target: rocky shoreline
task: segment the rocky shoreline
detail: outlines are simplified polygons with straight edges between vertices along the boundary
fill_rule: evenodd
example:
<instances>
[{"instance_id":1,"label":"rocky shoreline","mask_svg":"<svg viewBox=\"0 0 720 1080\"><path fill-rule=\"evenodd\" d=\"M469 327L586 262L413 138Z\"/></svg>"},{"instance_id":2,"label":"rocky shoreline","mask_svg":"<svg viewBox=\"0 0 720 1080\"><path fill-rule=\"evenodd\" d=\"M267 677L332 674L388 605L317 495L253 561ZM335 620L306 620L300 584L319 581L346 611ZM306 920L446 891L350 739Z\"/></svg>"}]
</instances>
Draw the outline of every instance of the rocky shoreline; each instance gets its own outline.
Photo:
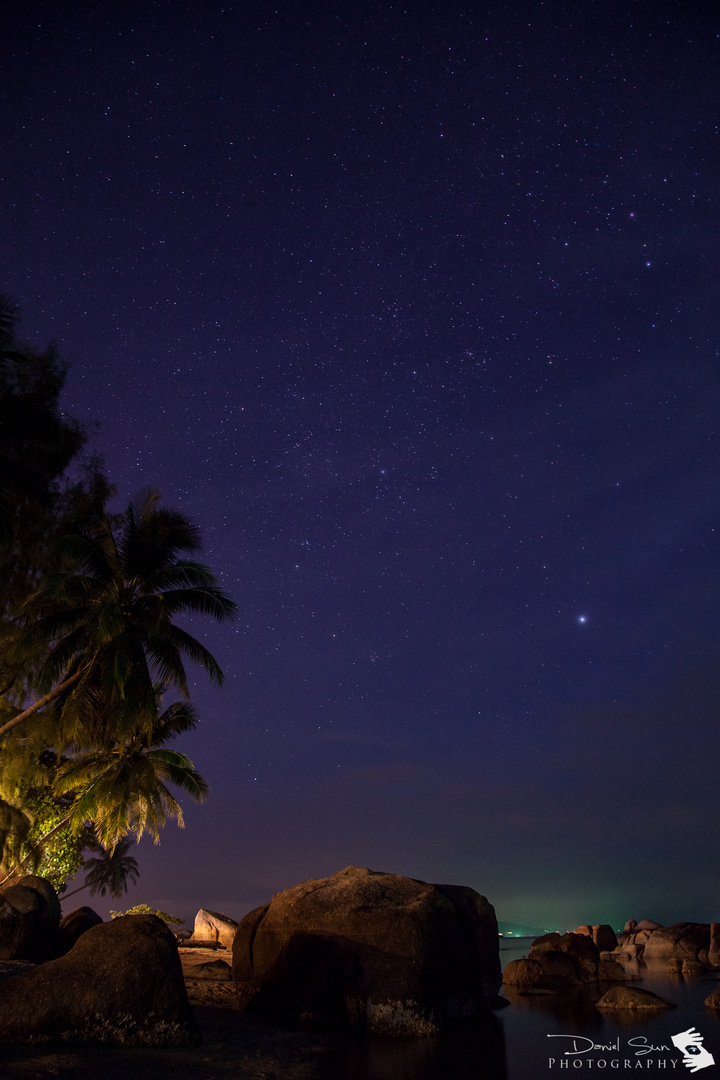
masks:
<instances>
[{"instance_id":1,"label":"rocky shoreline","mask_svg":"<svg viewBox=\"0 0 720 1080\"><path fill-rule=\"evenodd\" d=\"M469 888L428 883L350 866L327 879L308 881L277 895L237 923L218 913L200 910L190 939L177 939L155 915L127 915L105 924L87 907L60 919L60 905L48 881L30 876L0 891L0 1073L9 1080L38 1080L42 1077L154 1080L312 1080L331 1076L334 1056L359 1036L410 1037L437 1035L461 1021L498 1026L491 1010L524 996L585 994L601 1010L668 1009L672 1004L634 985L622 961L635 968L646 958L681 976L720 973L720 924L678 923L671 927L631 922L618 937L608 925L582 926L570 934L545 934L534 940L527 956L510 962L501 974L497 925L492 904ZM704 1002L709 1008L720 1009L720 989ZM501 981L507 993L498 999Z\"/></svg>"}]
</instances>

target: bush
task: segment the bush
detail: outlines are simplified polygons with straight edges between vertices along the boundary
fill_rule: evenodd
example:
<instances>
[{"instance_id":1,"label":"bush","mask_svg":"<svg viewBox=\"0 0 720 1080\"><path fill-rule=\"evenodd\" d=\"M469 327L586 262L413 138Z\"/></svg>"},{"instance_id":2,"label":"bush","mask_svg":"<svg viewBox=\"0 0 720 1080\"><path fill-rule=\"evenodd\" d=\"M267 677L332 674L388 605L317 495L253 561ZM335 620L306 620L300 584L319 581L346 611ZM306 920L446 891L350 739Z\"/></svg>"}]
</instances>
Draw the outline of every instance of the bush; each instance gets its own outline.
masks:
<instances>
[{"instance_id":1,"label":"bush","mask_svg":"<svg viewBox=\"0 0 720 1080\"><path fill-rule=\"evenodd\" d=\"M120 912L112 910L110 912L112 919L126 915L141 914L149 914L154 915L161 919L170 929L174 926L182 926L185 920L173 915L151 907L146 904L137 904L124 912Z\"/></svg>"}]
</instances>

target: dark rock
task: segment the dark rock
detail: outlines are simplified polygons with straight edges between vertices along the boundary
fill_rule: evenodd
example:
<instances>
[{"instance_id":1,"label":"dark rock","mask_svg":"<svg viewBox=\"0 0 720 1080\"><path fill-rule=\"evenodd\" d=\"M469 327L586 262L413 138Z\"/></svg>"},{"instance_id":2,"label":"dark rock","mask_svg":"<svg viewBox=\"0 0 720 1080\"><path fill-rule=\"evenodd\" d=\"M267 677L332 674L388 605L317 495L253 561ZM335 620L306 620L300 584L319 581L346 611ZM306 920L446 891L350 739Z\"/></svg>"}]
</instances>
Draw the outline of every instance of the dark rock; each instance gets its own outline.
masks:
<instances>
[{"instance_id":1,"label":"dark rock","mask_svg":"<svg viewBox=\"0 0 720 1080\"><path fill-rule=\"evenodd\" d=\"M708 962L713 966L720 966L720 923L714 922L710 924L710 942L708 952Z\"/></svg>"},{"instance_id":2,"label":"dark rock","mask_svg":"<svg viewBox=\"0 0 720 1080\"><path fill-rule=\"evenodd\" d=\"M60 920L61 911L59 900L52 884L44 878L29 875L0 887L0 960L24 960L37 961L45 959L51 954L52 946Z\"/></svg>"},{"instance_id":3,"label":"dark rock","mask_svg":"<svg viewBox=\"0 0 720 1080\"><path fill-rule=\"evenodd\" d=\"M593 940L584 934L568 933L562 935L556 933L545 935L533 942L529 954L530 959L540 959L546 952L555 952L564 953L570 956L581 981L588 982L596 981L598 977L599 951Z\"/></svg>"},{"instance_id":4,"label":"dark rock","mask_svg":"<svg viewBox=\"0 0 720 1080\"><path fill-rule=\"evenodd\" d=\"M598 981L612 982L631 981L634 977L629 975L618 961L611 959L601 958L598 967Z\"/></svg>"},{"instance_id":5,"label":"dark rock","mask_svg":"<svg viewBox=\"0 0 720 1080\"><path fill-rule=\"evenodd\" d=\"M616 936L612 927L607 924L596 924L594 925L584 925L576 929L575 933L590 937L601 952L614 950L618 943Z\"/></svg>"},{"instance_id":6,"label":"dark rock","mask_svg":"<svg viewBox=\"0 0 720 1080\"><path fill-rule=\"evenodd\" d=\"M649 991L635 987L617 986L607 991L595 1005L600 1009L630 1009L657 1010L675 1007L674 1003L668 1001Z\"/></svg>"},{"instance_id":7,"label":"dark rock","mask_svg":"<svg viewBox=\"0 0 720 1080\"><path fill-rule=\"evenodd\" d=\"M84 932L68 954L0 983L0 1042L57 1042L126 1044L152 1046L184 1046L199 1042L198 1029L188 1001L175 938L161 920L152 915L132 915L97 925Z\"/></svg>"},{"instance_id":8,"label":"dark rock","mask_svg":"<svg viewBox=\"0 0 720 1080\"><path fill-rule=\"evenodd\" d=\"M393 1034L422 1034L434 1032L452 1020L486 1012L496 1000L501 981L496 918L492 906L472 889L456 886L433 885L396 875L349 867L329 878L306 882L273 897L271 903L248 914L238 927L233 952L233 975L241 1002L274 1020L300 1026L341 1026Z\"/></svg>"},{"instance_id":9,"label":"dark rock","mask_svg":"<svg viewBox=\"0 0 720 1080\"><path fill-rule=\"evenodd\" d=\"M536 958L522 958L510 962L505 969L503 976L504 985L514 987L521 991L543 991L557 993L582 985L582 980L571 957L561 952L547 951Z\"/></svg>"},{"instance_id":10,"label":"dark rock","mask_svg":"<svg viewBox=\"0 0 720 1080\"><path fill-rule=\"evenodd\" d=\"M87 906L82 906L69 913L61 919L55 939L53 950L55 958L66 954L75 944L80 936L96 925L100 924L104 921L94 910Z\"/></svg>"},{"instance_id":11,"label":"dark rock","mask_svg":"<svg viewBox=\"0 0 720 1080\"><path fill-rule=\"evenodd\" d=\"M692 976L703 975L706 973L707 969L706 965L697 960L687 959L683 959L681 970L684 976Z\"/></svg>"},{"instance_id":12,"label":"dark rock","mask_svg":"<svg viewBox=\"0 0 720 1080\"><path fill-rule=\"evenodd\" d=\"M533 943L527 958L514 961L507 965L503 978L503 983L524 992L545 990L557 993L573 989L581 985L599 981L625 981L631 978L617 961L600 958L599 950L585 929L593 930L587 927L578 932L561 935L557 933L544 935Z\"/></svg>"},{"instance_id":13,"label":"dark rock","mask_svg":"<svg viewBox=\"0 0 720 1080\"><path fill-rule=\"evenodd\" d=\"M0 981L10 978L27 971L34 970L37 965L28 961L17 960L13 961L0 961Z\"/></svg>"},{"instance_id":14,"label":"dark rock","mask_svg":"<svg viewBox=\"0 0 720 1080\"><path fill-rule=\"evenodd\" d=\"M720 988L717 988L706 998L704 1004L709 1008L720 1010Z\"/></svg>"}]
</instances>

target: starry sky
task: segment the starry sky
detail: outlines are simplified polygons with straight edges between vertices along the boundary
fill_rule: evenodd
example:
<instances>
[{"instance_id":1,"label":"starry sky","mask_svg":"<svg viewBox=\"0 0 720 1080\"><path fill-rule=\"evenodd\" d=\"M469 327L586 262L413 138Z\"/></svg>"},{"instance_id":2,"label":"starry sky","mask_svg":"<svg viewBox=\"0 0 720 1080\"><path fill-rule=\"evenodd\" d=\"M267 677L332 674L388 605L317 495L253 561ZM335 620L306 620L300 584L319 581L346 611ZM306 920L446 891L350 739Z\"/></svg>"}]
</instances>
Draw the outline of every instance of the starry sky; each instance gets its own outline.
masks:
<instances>
[{"instance_id":1,"label":"starry sky","mask_svg":"<svg viewBox=\"0 0 720 1080\"><path fill-rule=\"evenodd\" d=\"M718 32L711 5L645 0L476 2L136 0L29 0L5 16L0 51L0 289L21 305L23 334L39 348L54 338L71 366L62 405L90 427L122 505L148 484L202 527L206 558L241 609L234 625L192 624L227 673L219 691L194 674L192 695L202 717L198 730L178 743L212 784L205 806L186 805L187 826L137 848L142 877L120 906L144 901L191 919L201 905L237 918L281 889L353 864L477 888L494 903L500 920L566 929L588 921L718 919L719 447ZM119 902L95 900L102 915Z\"/></svg>"}]
</instances>

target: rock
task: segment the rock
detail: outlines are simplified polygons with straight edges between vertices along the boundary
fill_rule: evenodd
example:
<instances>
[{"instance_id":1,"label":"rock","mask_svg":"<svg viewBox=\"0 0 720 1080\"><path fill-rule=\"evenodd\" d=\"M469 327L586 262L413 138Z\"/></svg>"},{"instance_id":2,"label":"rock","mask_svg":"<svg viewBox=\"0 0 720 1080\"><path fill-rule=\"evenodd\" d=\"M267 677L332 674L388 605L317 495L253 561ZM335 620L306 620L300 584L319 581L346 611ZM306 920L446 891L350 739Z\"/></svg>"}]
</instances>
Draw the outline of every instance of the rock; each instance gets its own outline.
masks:
<instances>
[{"instance_id":1,"label":"rock","mask_svg":"<svg viewBox=\"0 0 720 1080\"><path fill-rule=\"evenodd\" d=\"M515 987L522 992L551 991L557 993L599 980L610 981L626 981L631 978L615 959L601 959L599 951L586 929L592 932L593 928L587 927L573 933L544 935L533 943L527 958L514 961L507 965L503 978L504 985Z\"/></svg>"},{"instance_id":2,"label":"rock","mask_svg":"<svg viewBox=\"0 0 720 1080\"><path fill-rule=\"evenodd\" d=\"M13 961L0 961L0 981L13 977L26 971L34 970L37 965L28 961L17 960Z\"/></svg>"},{"instance_id":3,"label":"rock","mask_svg":"<svg viewBox=\"0 0 720 1080\"><path fill-rule=\"evenodd\" d=\"M618 961L613 959L601 958L598 965L598 980L609 982L632 981L633 976L629 975Z\"/></svg>"},{"instance_id":4,"label":"rock","mask_svg":"<svg viewBox=\"0 0 720 1080\"><path fill-rule=\"evenodd\" d=\"M635 930L637 926L637 921L633 919L627 921L623 929L623 934L628 934Z\"/></svg>"},{"instance_id":5,"label":"rock","mask_svg":"<svg viewBox=\"0 0 720 1080\"><path fill-rule=\"evenodd\" d=\"M188 977L205 980L220 981L232 981L232 969L230 964L223 960L216 960L196 965L187 973Z\"/></svg>"},{"instance_id":6,"label":"rock","mask_svg":"<svg viewBox=\"0 0 720 1080\"><path fill-rule=\"evenodd\" d=\"M652 920L642 920L635 924L634 931L652 931L661 928L661 924L657 923Z\"/></svg>"},{"instance_id":7,"label":"rock","mask_svg":"<svg viewBox=\"0 0 720 1080\"><path fill-rule=\"evenodd\" d=\"M720 923L714 922L710 924L710 942L708 952L708 962L713 966L720 966Z\"/></svg>"},{"instance_id":8,"label":"rock","mask_svg":"<svg viewBox=\"0 0 720 1080\"><path fill-rule=\"evenodd\" d=\"M233 975L241 1003L274 1020L299 1026L338 1026L389 1034L427 1034L454 1020L484 1013L495 1003L501 980L497 926L494 910L487 900L471 889L458 886L432 885L404 877L350 866L328 878L305 882L273 897L270 903L248 914L238 927L233 952Z\"/></svg>"},{"instance_id":9,"label":"rock","mask_svg":"<svg viewBox=\"0 0 720 1080\"><path fill-rule=\"evenodd\" d=\"M709 1008L720 1010L720 987L712 992L705 1000L704 1004Z\"/></svg>"},{"instance_id":10,"label":"rock","mask_svg":"<svg viewBox=\"0 0 720 1080\"><path fill-rule=\"evenodd\" d=\"M596 1004L596 1008L603 1009L630 1009L657 1010L675 1007L674 1003L668 1001L649 991L635 987L621 986L616 986L607 991Z\"/></svg>"},{"instance_id":11,"label":"rock","mask_svg":"<svg viewBox=\"0 0 720 1080\"><path fill-rule=\"evenodd\" d=\"M617 938L613 929L609 924L598 924L593 926L593 940L600 952L609 951L614 950L618 943Z\"/></svg>"},{"instance_id":12,"label":"rock","mask_svg":"<svg viewBox=\"0 0 720 1080\"><path fill-rule=\"evenodd\" d=\"M592 939L583 934L572 933L562 934L555 933L544 935L534 941L528 954L530 959L540 959L542 955L548 952L558 952L567 954L571 957L580 980L586 982L596 981L598 976L599 951Z\"/></svg>"},{"instance_id":13,"label":"rock","mask_svg":"<svg viewBox=\"0 0 720 1080\"><path fill-rule=\"evenodd\" d=\"M231 951L238 923L221 914L203 909L199 910L195 918L194 928L191 940L195 942L205 942L216 943L223 946Z\"/></svg>"},{"instance_id":14,"label":"rock","mask_svg":"<svg viewBox=\"0 0 720 1080\"><path fill-rule=\"evenodd\" d=\"M697 961L700 952L709 948L710 942L710 928L708 924L680 923L670 927L655 929L650 935L645 945L643 957L645 961L652 959L667 959L673 957L683 960L688 959Z\"/></svg>"},{"instance_id":15,"label":"rock","mask_svg":"<svg viewBox=\"0 0 720 1080\"><path fill-rule=\"evenodd\" d=\"M103 922L102 918L92 909L87 906L81 906L62 918L60 922L53 947L53 954L55 958L66 954L75 944L81 935L94 926Z\"/></svg>"},{"instance_id":16,"label":"rock","mask_svg":"<svg viewBox=\"0 0 720 1080\"><path fill-rule=\"evenodd\" d=\"M59 925L61 912L59 900L52 884L44 878L29 875L13 881L0 888L0 960L24 960L37 961L45 959L51 952L53 942Z\"/></svg>"},{"instance_id":17,"label":"rock","mask_svg":"<svg viewBox=\"0 0 720 1080\"><path fill-rule=\"evenodd\" d=\"M576 929L574 933L590 937L601 952L614 950L618 943L614 930L607 924L596 924L591 926L586 924Z\"/></svg>"},{"instance_id":18,"label":"rock","mask_svg":"<svg viewBox=\"0 0 720 1080\"><path fill-rule=\"evenodd\" d=\"M84 932L68 954L0 983L0 1042L55 1042L123 1044L151 1046L189 1046L199 1042L199 1032L187 997L175 938L162 921L152 915L131 915L95 926Z\"/></svg>"},{"instance_id":19,"label":"rock","mask_svg":"<svg viewBox=\"0 0 720 1080\"><path fill-rule=\"evenodd\" d=\"M683 975L704 975L707 969L703 963L697 960L686 959L682 961L681 970Z\"/></svg>"},{"instance_id":20,"label":"rock","mask_svg":"<svg viewBox=\"0 0 720 1080\"><path fill-rule=\"evenodd\" d=\"M512 961L507 965L503 975L503 985L512 986L521 991L543 991L556 993L582 985L582 980L572 959L569 955L553 951L548 951L537 958L523 958Z\"/></svg>"}]
</instances>

